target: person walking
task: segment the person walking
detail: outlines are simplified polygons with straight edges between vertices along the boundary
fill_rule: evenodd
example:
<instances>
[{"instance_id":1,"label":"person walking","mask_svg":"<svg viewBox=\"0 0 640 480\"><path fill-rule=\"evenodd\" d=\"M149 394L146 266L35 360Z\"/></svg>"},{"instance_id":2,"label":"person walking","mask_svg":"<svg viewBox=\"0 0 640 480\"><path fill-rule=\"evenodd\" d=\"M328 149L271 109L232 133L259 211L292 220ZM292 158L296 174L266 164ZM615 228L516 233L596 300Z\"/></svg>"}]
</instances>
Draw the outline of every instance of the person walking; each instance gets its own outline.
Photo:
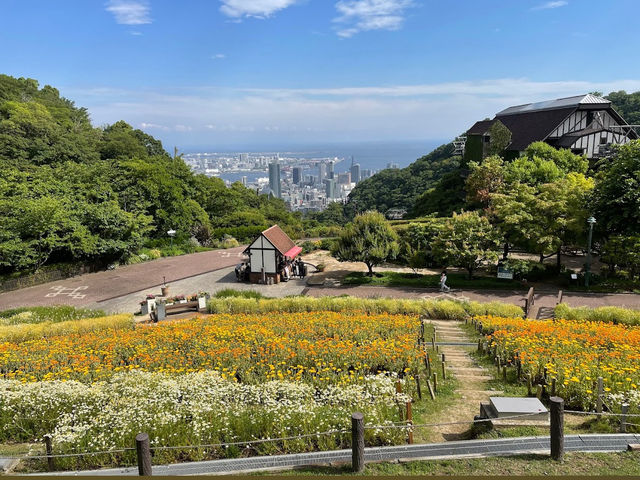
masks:
<instances>
[{"instance_id":1,"label":"person walking","mask_svg":"<svg viewBox=\"0 0 640 480\"><path fill-rule=\"evenodd\" d=\"M443 292L448 292L451 290L450 287L447 286L446 283L447 278L446 271L443 271L440 278L440 291Z\"/></svg>"}]
</instances>

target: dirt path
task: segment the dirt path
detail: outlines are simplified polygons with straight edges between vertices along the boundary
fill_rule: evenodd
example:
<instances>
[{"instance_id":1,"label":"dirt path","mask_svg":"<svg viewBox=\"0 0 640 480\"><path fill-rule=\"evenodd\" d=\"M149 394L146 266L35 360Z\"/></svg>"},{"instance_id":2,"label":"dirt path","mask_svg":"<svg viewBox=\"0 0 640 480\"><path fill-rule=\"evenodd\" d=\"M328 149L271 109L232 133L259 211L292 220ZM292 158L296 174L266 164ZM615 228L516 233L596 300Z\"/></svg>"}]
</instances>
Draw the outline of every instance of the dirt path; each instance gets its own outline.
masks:
<instances>
[{"instance_id":1,"label":"dirt path","mask_svg":"<svg viewBox=\"0 0 640 480\"><path fill-rule=\"evenodd\" d=\"M448 372L458 380L457 398L446 408L446 413L441 416L441 422L461 422L472 421L475 415L479 414L480 402L487 402L490 396L499 395L503 392L487 390L487 381L493 378L486 368L479 366L469 354L473 351L473 347L459 346L439 346L439 352L444 354ZM447 320L430 320L429 322L436 328L436 342L448 342L461 343L470 341L468 336L461 327L462 322ZM466 439L470 424L460 424L433 428L429 440L434 442Z\"/></svg>"}]
</instances>

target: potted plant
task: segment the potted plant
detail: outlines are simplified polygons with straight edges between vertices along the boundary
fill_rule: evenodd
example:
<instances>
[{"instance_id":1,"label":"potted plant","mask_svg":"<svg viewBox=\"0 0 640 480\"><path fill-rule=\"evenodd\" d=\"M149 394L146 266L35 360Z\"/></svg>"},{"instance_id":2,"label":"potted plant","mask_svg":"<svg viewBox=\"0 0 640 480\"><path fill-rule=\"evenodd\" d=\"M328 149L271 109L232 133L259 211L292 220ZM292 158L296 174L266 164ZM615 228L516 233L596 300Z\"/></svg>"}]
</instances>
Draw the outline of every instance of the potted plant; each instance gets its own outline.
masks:
<instances>
[{"instance_id":1,"label":"potted plant","mask_svg":"<svg viewBox=\"0 0 640 480\"><path fill-rule=\"evenodd\" d=\"M175 297L176 303L187 303L187 300L184 295L179 295Z\"/></svg>"},{"instance_id":2,"label":"potted plant","mask_svg":"<svg viewBox=\"0 0 640 480\"><path fill-rule=\"evenodd\" d=\"M163 297L167 297L169 294L169 285L166 284L166 277L163 276L163 284L161 288L162 295Z\"/></svg>"}]
</instances>

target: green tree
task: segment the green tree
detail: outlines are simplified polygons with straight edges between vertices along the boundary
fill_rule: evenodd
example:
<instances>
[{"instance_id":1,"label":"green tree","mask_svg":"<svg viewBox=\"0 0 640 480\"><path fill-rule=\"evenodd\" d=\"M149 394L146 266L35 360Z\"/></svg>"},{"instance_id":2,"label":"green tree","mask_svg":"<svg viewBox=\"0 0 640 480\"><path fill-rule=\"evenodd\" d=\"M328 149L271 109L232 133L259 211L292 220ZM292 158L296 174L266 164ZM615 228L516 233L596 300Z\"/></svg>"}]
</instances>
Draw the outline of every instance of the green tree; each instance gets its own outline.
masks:
<instances>
[{"instance_id":1,"label":"green tree","mask_svg":"<svg viewBox=\"0 0 640 480\"><path fill-rule=\"evenodd\" d=\"M347 261L362 262L367 265L369 277L373 275L373 267L396 257L399 251L398 236L381 213L370 211L356 216L352 222L346 226L336 243L332 253L340 262Z\"/></svg>"},{"instance_id":2,"label":"green tree","mask_svg":"<svg viewBox=\"0 0 640 480\"><path fill-rule=\"evenodd\" d=\"M490 141L488 151L486 152L488 156L496 155L501 156L510 143L511 143L512 133L500 120L496 120L491 126L488 131L490 137Z\"/></svg>"},{"instance_id":3,"label":"green tree","mask_svg":"<svg viewBox=\"0 0 640 480\"><path fill-rule=\"evenodd\" d=\"M635 140L628 144L616 147L614 155L610 158L602 160L598 165L598 172L596 176L596 184L592 200L593 212L598 221L598 229L611 234L632 235L640 233L640 140Z\"/></svg>"},{"instance_id":4,"label":"green tree","mask_svg":"<svg viewBox=\"0 0 640 480\"><path fill-rule=\"evenodd\" d=\"M432 248L434 257L442 264L466 269L470 278L472 278L473 272L486 262L493 262L497 260L498 236L495 230L486 217L481 216L476 212L464 212L460 214L455 214L447 220L442 229L433 241Z\"/></svg>"},{"instance_id":5,"label":"green tree","mask_svg":"<svg viewBox=\"0 0 640 480\"><path fill-rule=\"evenodd\" d=\"M469 162L470 173L466 180L467 201L470 205L485 208L489 207L491 194L497 193L502 189L505 182L504 162L501 157L496 155L485 158L480 164L474 162Z\"/></svg>"}]
</instances>

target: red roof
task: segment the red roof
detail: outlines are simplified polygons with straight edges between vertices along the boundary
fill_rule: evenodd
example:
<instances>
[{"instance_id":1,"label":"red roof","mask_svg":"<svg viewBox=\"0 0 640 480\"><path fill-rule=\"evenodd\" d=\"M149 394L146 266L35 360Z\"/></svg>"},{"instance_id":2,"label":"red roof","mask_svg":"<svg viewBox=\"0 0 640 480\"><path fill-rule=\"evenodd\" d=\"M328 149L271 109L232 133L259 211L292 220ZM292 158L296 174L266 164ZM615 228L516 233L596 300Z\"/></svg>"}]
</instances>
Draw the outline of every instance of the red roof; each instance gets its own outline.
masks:
<instances>
[{"instance_id":1,"label":"red roof","mask_svg":"<svg viewBox=\"0 0 640 480\"><path fill-rule=\"evenodd\" d=\"M292 259L294 258L302 252L302 248L298 246L295 246L289 250L283 255L286 257Z\"/></svg>"}]
</instances>

